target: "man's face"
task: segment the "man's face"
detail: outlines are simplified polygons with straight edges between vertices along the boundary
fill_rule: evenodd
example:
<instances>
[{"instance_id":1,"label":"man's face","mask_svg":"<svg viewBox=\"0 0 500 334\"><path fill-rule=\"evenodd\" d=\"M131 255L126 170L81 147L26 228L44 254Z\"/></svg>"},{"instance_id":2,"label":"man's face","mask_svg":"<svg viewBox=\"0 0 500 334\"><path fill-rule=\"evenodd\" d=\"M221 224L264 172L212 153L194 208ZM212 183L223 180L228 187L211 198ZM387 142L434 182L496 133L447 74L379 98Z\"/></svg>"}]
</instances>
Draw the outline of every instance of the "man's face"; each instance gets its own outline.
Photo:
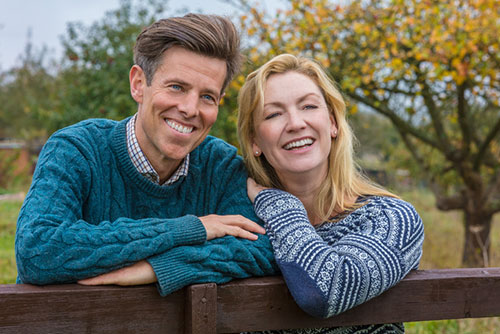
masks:
<instances>
[{"instance_id":1,"label":"man's face","mask_svg":"<svg viewBox=\"0 0 500 334\"><path fill-rule=\"evenodd\" d=\"M172 174L189 152L193 150L205 139L217 117L222 88L226 73L226 64L224 60L203 56L180 47L172 47L164 53L162 62L154 74L151 85L147 87L145 75L141 68L135 64L130 73L131 94L139 105L136 126L137 139L141 148L163 181Z\"/></svg>"}]
</instances>

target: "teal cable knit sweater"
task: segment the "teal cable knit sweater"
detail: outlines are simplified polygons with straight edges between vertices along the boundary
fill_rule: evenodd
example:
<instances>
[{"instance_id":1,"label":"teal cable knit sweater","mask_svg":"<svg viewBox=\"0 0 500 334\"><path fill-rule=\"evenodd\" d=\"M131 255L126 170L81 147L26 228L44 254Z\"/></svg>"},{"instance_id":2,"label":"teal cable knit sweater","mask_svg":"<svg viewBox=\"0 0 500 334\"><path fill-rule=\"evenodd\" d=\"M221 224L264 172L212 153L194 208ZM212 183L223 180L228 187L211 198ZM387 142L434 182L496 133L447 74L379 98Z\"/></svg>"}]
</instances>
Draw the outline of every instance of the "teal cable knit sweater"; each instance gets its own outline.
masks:
<instances>
[{"instance_id":1,"label":"teal cable knit sweater","mask_svg":"<svg viewBox=\"0 0 500 334\"><path fill-rule=\"evenodd\" d=\"M228 236L206 242L206 232L198 217L210 214L239 214L258 222L246 193L246 174L242 160L236 154L236 149L223 141L210 136L191 153L188 175L170 186L158 186L140 175L130 160L126 145L126 123L128 119L119 122L92 118L56 132L47 142L39 157L32 184L19 214L15 246L18 271L18 283L44 284L73 282L117 269L145 259L152 265L157 277L160 294L165 295L190 284L205 282L223 283L235 278L276 274L277 270L268 236L260 236L257 242Z\"/></svg>"}]
</instances>

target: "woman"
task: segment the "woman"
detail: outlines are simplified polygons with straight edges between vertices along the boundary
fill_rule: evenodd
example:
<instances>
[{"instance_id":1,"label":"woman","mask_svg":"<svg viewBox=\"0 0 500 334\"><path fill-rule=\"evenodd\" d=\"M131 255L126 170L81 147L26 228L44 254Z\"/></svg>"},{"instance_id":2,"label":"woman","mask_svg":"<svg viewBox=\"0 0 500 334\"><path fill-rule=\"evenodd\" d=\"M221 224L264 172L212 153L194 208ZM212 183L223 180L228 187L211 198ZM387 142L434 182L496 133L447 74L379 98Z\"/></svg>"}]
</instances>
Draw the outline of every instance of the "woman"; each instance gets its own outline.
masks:
<instances>
[{"instance_id":1,"label":"woman","mask_svg":"<svg viewBox=\"0 0 500 334\"><path fill-rule=\"evenodd\" d=\"M369 181L357 169L353 159L353 135L345 117L345 103L340 93L319 65L308 59L285 54L276 57L248 76L239 96L239 111L238 128L242 152L251 178L248 182L248 193L258 216L263 220L279 266L290 291L299 306L313 316L328 317L341 313L378 295L396 284L411 270L417 268L422 253L423 223L414 208L393 194ZM403 324L387 324L312 331L319 333L399 333L404 331Z\"/></svg>"}]
</instances>

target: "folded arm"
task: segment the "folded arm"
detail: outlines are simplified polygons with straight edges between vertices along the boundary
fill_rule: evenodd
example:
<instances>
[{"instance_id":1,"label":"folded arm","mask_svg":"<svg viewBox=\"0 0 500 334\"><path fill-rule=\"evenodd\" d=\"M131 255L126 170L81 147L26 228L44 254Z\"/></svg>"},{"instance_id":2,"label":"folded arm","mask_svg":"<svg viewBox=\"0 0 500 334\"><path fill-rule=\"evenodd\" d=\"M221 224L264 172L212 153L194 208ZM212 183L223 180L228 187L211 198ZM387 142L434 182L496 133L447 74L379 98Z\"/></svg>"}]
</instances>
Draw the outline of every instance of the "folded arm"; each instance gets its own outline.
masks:
<instances>
[{"instance_id":1,"label":"folded arm","mask_svg":"<svg viewBox=\"0 0 500 334\"><path fill-rule=\"evenodd\" d=\"M305 209L297 198L287 193L274 189L261 191L254 202L258 216L266 222L265 226L273 247L277 262L291 292L299 306L305 311L314 316L321 317L333 316L375 297L396 284L412 269L417 267L422 252L423 230L422 222L412 206L403 201L395 199L385 199L380 206L363 207L358 209L338 223L326 223L316 230L309 222Z\"/></svg>"},{"instance_id":2,"label":"folded arm","mask_svg":"<svg viewBox=\"0 0 500 334\"><path fill-rule=\"evenodd\" d=\"M18 218L15 247L19 281L23 283L44 284L70 282L104 273L136 262L180 245L205 243L206 233L200 218L190 215L171 219L155 218L132 219L123 217L110 220L99 220L97 216L105 216L107 212L94 214L95 220L91 222L83 219L83 214L91 186L92 173L89 158L91 154L69 140L56 137L48 141L39 158L33 181ZM104 201L114 201L113 194L109 194L109 198L103 198Z\"/></svg>"}]
</instances>

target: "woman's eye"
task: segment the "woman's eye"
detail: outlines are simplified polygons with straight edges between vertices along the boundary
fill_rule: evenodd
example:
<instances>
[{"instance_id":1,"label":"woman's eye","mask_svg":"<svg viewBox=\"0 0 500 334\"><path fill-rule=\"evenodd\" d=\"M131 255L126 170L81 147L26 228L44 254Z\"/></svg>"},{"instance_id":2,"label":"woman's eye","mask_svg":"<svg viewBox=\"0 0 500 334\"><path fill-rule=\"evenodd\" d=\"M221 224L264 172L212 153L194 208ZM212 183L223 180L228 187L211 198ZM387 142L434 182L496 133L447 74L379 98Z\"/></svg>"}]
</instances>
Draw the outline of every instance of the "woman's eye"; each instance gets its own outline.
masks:
<instances>
[{"instance_id":1,"label":"woman's eye","mask_svg":"<svg viewBox=\"0 0 500 334\"><path fill-rule=\"evenodd\" d=\"M270 113L265 116L265 118L266 120L274 118L280 115L279 114L278 112L277 112L273 112L275 113Z\"/></svg>"},{"instance_id":2,"label":"woman's eye","mask_svg":"<svg viewBox=\"0 0 500 334\"><path fill-rule=\"evenodd\" d=\"M317 106L316 105L308 104L309 105L306 105L302 108L306 110L313 109L317 109Z\"/></svg>"}]
</instances>

